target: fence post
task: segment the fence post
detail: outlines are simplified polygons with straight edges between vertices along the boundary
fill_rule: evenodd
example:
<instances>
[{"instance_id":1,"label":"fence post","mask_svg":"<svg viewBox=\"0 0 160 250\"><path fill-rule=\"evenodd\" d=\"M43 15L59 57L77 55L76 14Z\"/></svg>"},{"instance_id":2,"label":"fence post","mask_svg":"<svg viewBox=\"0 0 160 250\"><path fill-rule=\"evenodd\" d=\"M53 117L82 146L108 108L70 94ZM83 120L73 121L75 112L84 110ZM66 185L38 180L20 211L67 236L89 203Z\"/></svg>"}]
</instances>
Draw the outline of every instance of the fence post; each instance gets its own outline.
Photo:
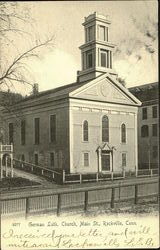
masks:
<instances>
[{"instance_id":1,"label":"fence post","mask_svg":"<svg viewBox=\"0 0 160 250\"><path fill-rule=\"evenodd\" d=\"M61 208L61 194L58 194L57 207L57 216L61 215L60 214Z\"/></svg>"},{"instance_id":2,"label":"fence post","mask_svg":"<svg viewBox=\"0 0 160 250\"><path fill-rule=\"evenodd\" d=\"M63 170L62 175L62 184L65 183L65 170Z\"/></svg>"},{"instance_id":3,"label":"fence post","mask_svg":"<svg viewBox=\"0 0 160 250\"><path fill-rule=\"evenodd\" d=\"M52 174L52 178L54 179L54 171Z\"/></svg>"},{"instance_id":4,"label":"fence post","mask_svg":"<svg viewBox=\"0 0 160 250\"><path fill-rule=\"evenodd\" d=\"M88 207L88 191L85 191L85 195L84 206L84 211L87 211Z\"/></svg>"},{"instance_id":5,"label":"fence post","mask_svg":"<svg viewBox=\"0 0 160 250\"><path fill-rule=\"evenodd\" d=\"M113 180L114 176L113 177L113 172L111 172L111 180Z\"/></svg>"},{"instance_id":6,"label":"fence post","mask_svg":"<svg viewBox=\"0 0 160 250\"><path fill-rule=\"evenodd\" d=\"M153 169L149 170L151 171L151 178L153 175Z\"/></svg>"},{"instance_id":7,"label":"fence post","mask_svg":"<svg viewBox=\"0 0 160 250\"><path fill-rule=\"evenodd\" d=\"M80 174L80 183L82 183L82 174Z\"/></svg>"},{"instance_id":8,"label":"fence post","mask_svg":"<svg viewBox=\"0 0 160 250\"><path fill-rule=\"evenodd\" d=\"M98 183L98 171L96 174L96 180Z\"/></svg>"},{"instance_id":9,"label":"fence post","mask_svg":"<svg viewBox=\"0 0 160 250\"><path fill-rule=\"evenodd\" d=\"M5 165L6 173L6 178L8 175L7 162L7 156L6 159Z\"/></svg>"},{"instance_id":10,"label":"fence post","mask_svg":"<svg viewBox=\"0 0 160 250\"><path fill-rule=\"evenodd\" d=\"M43 168L41 173L43 176L44 172L44 171Z\"/></svg>"},{"instance_id":11,"label":"fence post","mask_svg":"<svg viewBox=\"0 0 160 250\"><path fill-rule=\"evenodd\" d=\"M121 187L119 182L119 200L120 202L121 194Z\"/></svg>"},{"instance_id":12,"label":"fence post","mask_svg":"<svg viewBox=\"0 0 160 250\"><path fill-rule=\"evenodd\" d=\"M22 162L21 166L23 170L24 167L24 164Z\"/></svg>"},{"instance_id":13,"label":"fence post","mask_svg":"<svg viewBox=\"0 0 160 250\"><path fill-rule=\"evenodd\" d=\"M138 204L138 185L135 185L135 197L134 204Z\"/></svg>"},{"instance_id":14,"label":"fence post","mask_svg":"<svg viewBox=\"0 0 160 250\"><path fill-rule=\"evenodd\" d=\"M114 208L114 204L115 196L115 188L112 188L111 197L111 208Z\"/></svg>"},{"instance_id":15,"label":"fence post","mask_svg":"<svg viewBox=\"0 0 160 250\"><path fill-rule=\"evenodd\" d=\"M27 197L26 200L26 204L25 215L26 220L27 219L29 212L29 197Z\"/></svg>"},{"instance_id":16,"label":"fence post","mask_svg":"<svg viewBox=\"0 0 160 250\"><path fill-rule=\"evenodd\" d=\"M125 178L125 170L123 170L123 178Z\"/></svg>"},{"instance_id":17,"label":"fence post","mask_svg":"<svg viewBox=\"0 0 160 250\"><path fill-rule=\"evenodd\" d=\"M11 178L13 178L13 156L11 156Z\"/></svg>"}]
</instances>

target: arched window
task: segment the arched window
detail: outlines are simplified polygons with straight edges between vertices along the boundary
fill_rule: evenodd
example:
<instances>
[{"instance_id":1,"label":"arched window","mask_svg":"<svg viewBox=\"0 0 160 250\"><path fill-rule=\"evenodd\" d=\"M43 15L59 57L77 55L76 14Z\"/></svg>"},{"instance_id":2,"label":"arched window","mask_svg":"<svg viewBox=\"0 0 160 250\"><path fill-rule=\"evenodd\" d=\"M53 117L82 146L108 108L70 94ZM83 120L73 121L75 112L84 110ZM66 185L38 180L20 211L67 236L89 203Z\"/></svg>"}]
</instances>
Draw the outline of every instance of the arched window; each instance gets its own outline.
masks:
<instances>
[{"instance_id":1,"label":"arched window","mask_svg":"<svg viewBox=\"0 0 160 250\"><path fill-rule=\"evenodd\" d=\"M85 120L83 123L83 141L88 141L88 121Z\"/></svg>"},{"instance_id":2,"label":"arched window","mask_svg":"<svg viewBox=\"0 0 160 250\"><path fill-rule=\"evenodd\" d=\"M121 126L121 141L122 143L126 143L126 125L123 123Z\"/></svg>"},{"instance_id":3,"label":"arched window","mask_svg":"<svg viewBox=\"0 0 160 250\"><path fill-rule=\"evenodd\" d=\"M109 142L109 120L107 116L105 114L102 119L102 141L105 142Z\"/></svg>"},{"instance_id":4,"label":"arched window","mask_svg":"<svg viewBox=\"0 0 160 250\"><path fill-rule=\"evenodd\" d=\"M141 137L148 137L149 134L148 125L143 125L141 128Z\"/></svg>"}]
</instances>

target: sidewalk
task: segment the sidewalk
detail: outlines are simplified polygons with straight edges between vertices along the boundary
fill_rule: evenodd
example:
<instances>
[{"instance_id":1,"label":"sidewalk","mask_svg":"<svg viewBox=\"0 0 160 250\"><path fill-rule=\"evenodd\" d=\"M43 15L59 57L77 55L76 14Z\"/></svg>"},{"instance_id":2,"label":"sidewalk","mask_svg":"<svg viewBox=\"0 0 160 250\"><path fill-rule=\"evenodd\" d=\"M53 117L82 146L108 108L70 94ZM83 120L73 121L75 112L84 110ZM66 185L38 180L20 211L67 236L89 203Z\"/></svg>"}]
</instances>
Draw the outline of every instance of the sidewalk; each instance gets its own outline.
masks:
<instances>
[{"instance_id":1,"label":"sidewalk","mask_svg":"<svg viewBox=\"0 0 160 250\"><path fill-rule=\"evenodd\" d=\"M16 177L20 177L28 179L31 181L37 182L41 184L41 186L46 187L52 186L54 184L56 185L54 181L52 182L47 180L47 179L37 175L23 171L20 170L16 168L14 168L14 176Z\"/></svg>"}]
</instances>

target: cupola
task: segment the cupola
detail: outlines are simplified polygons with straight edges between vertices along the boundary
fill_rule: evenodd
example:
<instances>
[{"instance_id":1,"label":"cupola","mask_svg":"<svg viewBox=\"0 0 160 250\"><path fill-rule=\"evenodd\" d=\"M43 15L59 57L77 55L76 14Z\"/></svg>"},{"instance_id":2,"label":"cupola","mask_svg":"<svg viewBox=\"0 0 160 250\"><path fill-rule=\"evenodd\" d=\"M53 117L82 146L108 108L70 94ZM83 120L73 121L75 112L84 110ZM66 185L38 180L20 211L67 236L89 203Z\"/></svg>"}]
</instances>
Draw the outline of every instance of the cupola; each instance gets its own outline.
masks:
<instances>
[{"instance_id":1,"label":"cupola","mask_svg":"<svg viewBox=\"0 0 160 250\"><path fill-rule=\"evenodd\" d=\"M93 79L100 75L104 73L108 73L112 75L113 76L117 76L112 67L113 65L113 51L115 47L115 45L110 42L109 39L109 27L111 23L107 18L106 16L101 15L96 12L93 13L95 14L92 14L87 17L85 17L85 22L83 23L85 34L85 42L81 47L80 45L81 54L82 66L82 70L78 72L78 81L81 82Z\"/></svg>"}]
</instances>

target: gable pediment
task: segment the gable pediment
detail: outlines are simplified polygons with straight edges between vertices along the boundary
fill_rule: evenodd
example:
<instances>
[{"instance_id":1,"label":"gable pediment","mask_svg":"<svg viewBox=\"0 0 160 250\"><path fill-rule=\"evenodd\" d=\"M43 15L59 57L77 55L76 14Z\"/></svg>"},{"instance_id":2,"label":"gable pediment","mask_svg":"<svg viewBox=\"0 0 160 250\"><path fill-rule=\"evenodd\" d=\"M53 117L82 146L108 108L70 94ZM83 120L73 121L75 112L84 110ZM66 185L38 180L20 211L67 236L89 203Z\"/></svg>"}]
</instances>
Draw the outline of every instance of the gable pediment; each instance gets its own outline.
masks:
<instances>
[{"instance_id":1,"label":"gable pediment","mask_svg":"<svg viewBox=\"0 0 160 250\"><path fill-rule=\"evenodd\" d=\"M101 79L94 80L88 83L82 87L70 93L70 97L71 96L78 98L89 100L102 101L111 103L115 103L135 105L139 105L141 104L138 99L135 98L128 90L115 80L111 78L106 73L105 76L100 78Z\"/></svg>"}]
</instances>

